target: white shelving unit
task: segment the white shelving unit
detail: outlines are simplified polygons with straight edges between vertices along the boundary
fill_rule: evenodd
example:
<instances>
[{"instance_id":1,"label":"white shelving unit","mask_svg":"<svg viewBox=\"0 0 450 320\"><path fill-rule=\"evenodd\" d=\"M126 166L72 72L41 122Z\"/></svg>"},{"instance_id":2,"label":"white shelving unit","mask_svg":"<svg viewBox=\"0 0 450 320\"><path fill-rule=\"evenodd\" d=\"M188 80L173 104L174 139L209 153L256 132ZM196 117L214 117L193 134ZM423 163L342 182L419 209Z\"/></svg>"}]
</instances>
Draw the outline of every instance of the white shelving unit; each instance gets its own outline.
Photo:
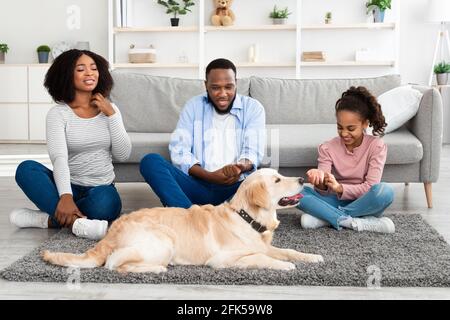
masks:
<instances>
[{"instance_id":1,"label":"white shelving unit","mask_svg":"<svg viewBox=\"0 0 450 320\"><path fill-rule=\"evenodd\" d=\"M285 63L281 62L277 63L276 62L272 63L271 62L267 63L255 62L257 63L252 63L248 62L250 63L236 63L236 67L245 68L285 68L296 67L296 64L294 63Z\"/></svg>"},{"instance_id":2,"label":"white shelving unit","mask_svg":"<svg viewBox=\"0 0 450 320\"><path fill-rule=\"evenodd\" d=\"M113 68L156 68L154 69L163 68L198 68L199 66L198 64L180 63L167 64L165 63L116 63Z\"/></svg>"},{"instance_id":3,"label":"white shelving unit","mask_svg":"<svg viewBox=\"0 0 450 320\"><path fill-rule=\"evenodd\" d=\"M248 31L285 31L287 30L296 31L296 25L291 24L287 24L285 25L260 25L238 26L219 27L213 26L206 26L205 28L206 32L225 32Z\"/></svg>"},{"instance_id":4,"label":"white shelving unit","mask_svg":"<svg viewBox=\"0 0 450 320\"><path fill-rule=\"evenodd\" d=\"M376 67L391 68L391 72L399 73L398 53L399 37L399 0L394 0L395 22L377 23L358 22L354 23L335 23L329 24L302 22L302 16L304 12L303 3L313 0L299 0L291 2L295 4L295 23L283 25L255 24L242 25L241 22L229 27L219 27L208 25L205 21L209 20L205 13L206 4L205 0L198 0L192 9L198 11L197 21L191 25L175 27L161 26L129 27L113 27L114 13L114 0L108 0L109 8L109 59L113 68L146 70L151 73L154 69L172 69L197 71L197 75L200 79L204 77L205 59L211 58L211 47L217 47L217 36L228 40L233 37L240 38L247 36L251 39L259 39L263 36L272 35L283 40L283 44L272 49L285 55L277 59L262 59L253 63L242 60L232 59L238 68L253 69L274 69L292 70L291 74L298 78L302 78L303 70L314 68L322 70L326 68L354 68L363 67L378 68ZM345 33L351 34L364 32L372 36L379 32L387 32L390 38L394 37L395 49L388 59L384 57L371 61L357 61L346 58L327 57L327 62L307 62L301 61L301 51L320 51L320 47L316 50L308 50L308 36L312 31L319 38L332 33L341 35ZM123 46L120 59L118 52L118 36L128 36L132 42L139 37L147 39L156 37L155 35L162 37L170 36L185 42L188 36L195 40L189 45L190 49L196 48L195 61L187 63L171 62L164 61L152 64L138 64L125 62ZM295 42L294 49L289 49L290 54L286 54L283 45L291 45ZM245 56L244 49L235 47L240 53L240 57ZM293 58L287 59L287 55ZM224 56L228 57L225 51Z\"/></svg>"},{"instance_id":5,"label":"white shelving unit","mask_svg":"<svg viewBox=\"0 0 450 320\"><path fill-rule=\"evenodd\" d=\"M346 67L350 67L355 66L353 67L364 66L389 66L394 67L395 65L395 61L391 60L393 61L336 61L314 62L307 62L303 61L299 64L304 67L341 67L345 66Z\"/></svg>"},{"instance_id":6,"label":"white shelving unit","mask_svg":"<svg viewBox=\"0 0 450 320\"><path fill-rule=\"evenodd\" d=\"M48 64L4 64L0 66L0 94L0 143L19 143L23 142L32 143L40 143L45 141L45 121L48 110L55 105L43 85L45 75L50 65Z\"/></svg>"},{"instance_id":7,"label":"white shelving unit","mask_svg":"<svg viewBox=\"0 0 450 320\"><path fill-rule=\"evenodd\" d=\"M390 29L394 30L397 24L393 23L358 23L356 24L324 24L310 25L306 25L301 27L302 30L329 30L350 29L373 29L377 30L382 29Z\"/></svg>"},{"instance_id":8,"label":"white shelving unit","mask_svg":"<svg viewBox=\"0 0 450 320\"><path fill-rule=\"evenodd\" d=\"M113 28L114 33L124 33L143 32L177 32L175 33L182 32L198 32L199 28L195 26L191 26L187 27L180 26L178 27L145 27L141 28L135 27L117 27Z\"/></svg>"}]
</instances>

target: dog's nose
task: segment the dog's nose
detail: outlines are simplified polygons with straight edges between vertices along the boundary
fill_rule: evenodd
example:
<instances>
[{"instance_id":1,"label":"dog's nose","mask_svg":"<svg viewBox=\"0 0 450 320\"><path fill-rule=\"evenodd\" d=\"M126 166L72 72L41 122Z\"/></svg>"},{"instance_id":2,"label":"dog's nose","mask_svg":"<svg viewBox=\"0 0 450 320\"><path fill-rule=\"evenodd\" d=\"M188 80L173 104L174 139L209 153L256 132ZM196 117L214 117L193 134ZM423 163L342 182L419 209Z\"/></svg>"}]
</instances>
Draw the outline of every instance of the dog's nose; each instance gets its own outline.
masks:
<instances>
[{"instance_id":1,"label":"dog's nose","mask_svg":"<svg viewBox=\"0 0 450 320\"><path fill-rule=\"evenodd\" d=\"M301 185L304 184L304 178L300 177L299 178L299 182Z\"/></svg>"}]
</instances>

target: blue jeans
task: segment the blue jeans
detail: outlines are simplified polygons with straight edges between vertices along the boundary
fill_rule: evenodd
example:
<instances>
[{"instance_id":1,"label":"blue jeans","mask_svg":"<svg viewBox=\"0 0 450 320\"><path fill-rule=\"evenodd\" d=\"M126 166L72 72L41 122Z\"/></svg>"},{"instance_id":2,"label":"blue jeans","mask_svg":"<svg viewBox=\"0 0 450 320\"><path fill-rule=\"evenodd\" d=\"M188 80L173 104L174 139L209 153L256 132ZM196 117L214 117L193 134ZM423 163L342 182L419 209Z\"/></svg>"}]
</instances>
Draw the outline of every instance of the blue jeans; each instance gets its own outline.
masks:
<instances>
[{"instance_id":1,"label":"blue jeans","mask_svg":"<svg viewBox=\"0 0 450 320\"><path fill-rule=\"evenodd\" d=\"M302 211L320 219L327 221L336 229L340 230L339 222L349 216L353 217L372 216L381 216L386 208L393 202L394 196L394 192L392 187L385 183L379 183L371 187L369 191L356 200L339 200L335 194L326 195L322 195L310 187L305 187L301 193L303 197L297 207Z\"/></svg>"},{"instance_id":2,"label":"blue jeans","mask_svg":"<svg viewBox=\"0 0 450 320\"><path fill-rule=\"evenodd\" d=\"M54 217L57 205L60 199L53 175L53 172L38 162L31 160L25 160L17 167L15 178L17 183L26 195L40 210L49 214L51 218L53 226L58 227L59 225ZM121 199L114 185L104 185L93 187L88 187L71 184L74 201L78 208L87 218L111 221L115 220L120 214L122 208Z\"/></svg>"},{"instance_id":3,"label":"blue jeans","mask_svg":"<svg viewBox=\"0 0 450 320\"><path fill-rule=\"evenodd\" d=\"M189 208L194 204L202 205L207 204L219 205L234 195L240 185L241 181L231 185L220 185L207 182L193 177L186 174L174 166L158 154L148 154L140 161L140 171L145 180L157 195L164 206L171 207Z\"/></svg>"}]
</instances>

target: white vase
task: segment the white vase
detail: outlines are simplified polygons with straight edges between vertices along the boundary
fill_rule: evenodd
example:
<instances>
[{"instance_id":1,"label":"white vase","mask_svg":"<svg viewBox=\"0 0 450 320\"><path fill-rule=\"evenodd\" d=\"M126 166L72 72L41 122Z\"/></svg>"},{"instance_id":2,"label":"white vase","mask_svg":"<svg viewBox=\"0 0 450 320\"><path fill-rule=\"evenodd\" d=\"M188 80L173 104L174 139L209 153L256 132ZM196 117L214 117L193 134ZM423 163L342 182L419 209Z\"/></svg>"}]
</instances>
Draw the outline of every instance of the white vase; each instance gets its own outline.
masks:
<instances>
[{"instance_id":1,"label":"white vase","mask_svg":"<svg viewBox=\"0 0 450 320\"><path fill-rule=\"evenodd\" d=\"M440 74L436 74L436 78L438 86L439 85L446 85L448 80L448 73L438 73Z\"/></svg>"},{"instance_id":2,"label":"white vase","mask_svg":"<svg viewBox=\"0 0 450 320\"><path fill-rule=\"evenodd\" d=\"M255 44L253 44L249 47L248 52L248 60L250 63L254 63L258 62L259 58L259 49L257 45Z\"/></svg>"},{"instance_id":3,"label":"white vase","mask_svg":"<svg viewBox=\"0 0 450 320\"><path fill-rule=\"evenodd\" d=\"M286 24L287 20L286 18L274 18L273 20L273 24L275 25Z\"/></svg>"}]
</instances>

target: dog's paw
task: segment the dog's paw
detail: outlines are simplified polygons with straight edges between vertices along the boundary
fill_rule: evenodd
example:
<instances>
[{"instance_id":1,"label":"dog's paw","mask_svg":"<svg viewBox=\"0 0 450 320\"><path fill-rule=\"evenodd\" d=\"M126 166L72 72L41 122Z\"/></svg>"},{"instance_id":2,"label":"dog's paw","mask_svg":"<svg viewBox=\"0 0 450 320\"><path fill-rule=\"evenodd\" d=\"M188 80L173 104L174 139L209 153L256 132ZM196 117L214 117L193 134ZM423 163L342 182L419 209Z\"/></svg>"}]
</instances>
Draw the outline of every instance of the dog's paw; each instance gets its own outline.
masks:
<instances>
[{"instance_id":1,"label":"dog's paw","mask_svg":"<svg viewBox=\"0 0 450 320\"><path fill-rule=\"evenodd\" d=\"M116 269L118 272L123 274L130 273L154 273L158 274L163 272L167 272L167 268L164 266L157 266L137 265L131 265L127 264L121 266Z\"/></svg>"},{"instance_id":2,"label":"dog's paw","mask_svg":"<svg viewBox=\"0 0 450 320\"><path fill-rule=\"evenodd\" d=\"M293 250L292 252L291 250L289 257L289 261L293 261L293 262L297 261L304 262L312 262L310 263L322 262L324 261L323 257L320 255L304 253Z\"/></svg>"},{"instance_id":3,"label":"dog's paw","mask_svg":"<svg viewBox=\"0 0 450 320\"><path fill-rule=\"evenodd\" d=\"M164 266L153 266L149 267L145 266L143 267L134 269L132 272L145 273L147 272L159 274L160 273L167 272L167 268Z\"/></svg>"},{"instance_id":4,"label":"dog's paw","mask_svg":"<svg viewBox=\"0 0 450 320\"><path fill-rule=\"evenodd\" d=\"M114 263L111 259L107 259L104 265L105 268L111 270L111 271L117 269L116 265ZM121 270L120 272L122 272ZM125 272L124 270L123 272Z\"/></svg>"},{"instance_id":5,"label":"dog's paw","mask_svg":"<svg viewBox=\"0 0 450 320\"><path fill-rule=\"evenodd\" d=\"M277 267L278 270L288 271L296 269L296 268L295 264L288 262L283 262L278 266Z\"/></svg>"},{"instance_id":6,"label":"dog's paw","mask_svg":"<svg viewBox=\"0 0 450 320\"><path fill-rule=\"evenodd\" d=\"M322 255L310 254L309 253L307 260L305 261L312 263L319 263L324 262L324 259Z\"/></svg>"},{"instance_id":7,"label":"dog's paw","mask_svg":"<svg viewBox=\"0 0 450 320\"><path fill-rule=\"evenodd\" d=\"M50 256L51 254L49 250L43 250L45 251L41 251L40 254L41 258L45 261L49 261L50 260Z\"/></svg>"}]
</instances>

